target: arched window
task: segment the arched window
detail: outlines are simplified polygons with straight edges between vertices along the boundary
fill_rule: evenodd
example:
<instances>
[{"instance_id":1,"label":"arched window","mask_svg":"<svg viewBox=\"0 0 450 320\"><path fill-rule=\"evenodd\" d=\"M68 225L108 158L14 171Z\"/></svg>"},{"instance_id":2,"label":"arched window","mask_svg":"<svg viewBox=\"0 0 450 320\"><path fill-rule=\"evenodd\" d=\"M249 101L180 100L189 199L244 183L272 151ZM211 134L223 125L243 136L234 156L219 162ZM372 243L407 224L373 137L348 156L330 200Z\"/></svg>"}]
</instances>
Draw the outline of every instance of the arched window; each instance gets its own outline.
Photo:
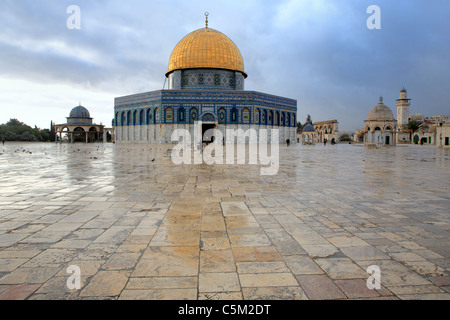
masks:
<instances>
[{"instance_id":1,"label":"arched window","mask_svg":"<svg viewBox=\"0 0 450 320\"><path fill-rule=\"evenodd\" d=\"M265 110L262 111L262 115L261 124L263 125L267 125L267 111Z\"/></svg>"},{"instance_id":2,"label":"arched window","mask_svg":"<svg viewBox=\"0 0 450 320\"><path fill-rule=\"evenodd\" d=\"M250 123L250 110L248 108L244 108L242 112L242 122L245 123Z\"/></svg>"},{"instance_id":3,"label":"arched window","mask_svg":"<svg viewBox=\"0 0 450 320\"><path fill-rule=\"evenodd\" d=\"M237 110L236 108L232 108L231 111L230 117L231 121L231 123L237 123L238 121L238 115Z\"/></svg>"},{"instance_id":4,"label":"arched window","mask_svg":"<svg viewBox=\"0 0 450 320\"><path fill-rule=\"evenodd\" d=\"M173 115L174 117L173 109L169 107L165 109L165 122L168 123L173 123Z\"/></svg>"},{"instance_id":5,"label":"arched window","mask_svg":"<svg viewBox=\"0 0 450 320\"><path fill-rule=\"evenodd\" d=\"M132 118L131 111L128 111L127 114L127 124L128 126L132 124Z\"/></svg>"},{"instance_id":6,"label":"arched window","mask_svg":"<svg viewBox=\"0 0 450 320\"><path fill-rule=\"evenodd\" d=\"M218 120L219 124L226 124L226 110L224 108L220 108L219 111L219 116Z\"/></svg>"},{"instance_id":7,"label":"arched window","mask_svg":"<svg viewBox=\"0 0 450 320\"><path fill-rule=\"evenodd\" d=\"M271 109L268 114L268 125L272 125L273 123L273 112Z\"/></svg>"},{"instance_id":8,"label":"arched window","mask_svg":"<svg viewBox=\"0 0 450 320\"><path fill-rule=\"evenodd\" d=\"M196 108L192 108L190 111L190 115L189 122L190 124L194 124L195 121L198 121L198 110Z\"/></svg>"},{"instance_id":9,"label":"arched window","mask_svg":"<svg viewBox=\"0 0 450 320\"><path fill-rule=\"evenodd\" d=\"M154 124L160 123L160 112L159 108L155 108L154 113Z\"/></svg>"},{"instance_id":10,"label":"arched window","mask_svg":"<svg viewBox=\"0 0 450 320\"><path fill-rule=\"evenodd\" d=\"M211 113L205 113L202 117L202 121L205 122L215 122L216 120L215 116Z\"/></svg>"},{"instance_id":11,"label":"arched window","mask_svg":"<svg viewBox=\"0 0 450 320\"><path fill-rule=\"evenodd\" d=\"M140 119L139 117L140 123L140 125L144 125L146 124L145 121L145 111L142 109L141 108L140 115Z\"/></svg>"},{"instance_id":12,"label":"arched window","mask_svg":"<svg viewBox=\"0 0 450 320\"><path fill-rule=\"evenodd\" d=\"M153 123L152 119L153 121L152 111L151 109L147 109L147 124L151 124Z\"/></svg>"},{"instance_id":13,"label":"arched window","mask_svg":"<svg viewBox=\"0 0 450 320\"><path fill-rule=\"evenodd\" d=\"M275 112L274 125L277 126L279 125L279 112L277 111Z\"/></svg>"},{"instance_id":14,"label":"arched window","mask_svg":"<svg viewBox=\"0 0 450 320\"><path fill-rule=\"evenodd\" d=\"M133 125L137 125L138 121L138 113L136 109L133 113Z\"/></svg>"},{"instance_id":15,"label":"arched window","mask_svg":"<svg viewBox=\"0 0 450 320\"><path fill-rule=\"evenodd\" d=\"M258 109L260 108L256 109L254 122L257 124L260 124L260 119L261 121L260 116L260 109Z\"/></svg>"},{"instance_id":16,"label":"arched window","mask_svg":"<svg viewBox=\"0 0 450 320\"><path fill-rule=\"evenodd\" d=\"M125 116L125 112L122 112L121 115L120 124L121 126L125 126L126 124Z\"/></svg>"},{"instance_id":17,"label":"arched window","mask_svg":"<svg viewBox=\"0 0 450 320\"><path fill-rule=\"evenodd\" d=\"M115 118L115 123L114 121L116 127L117 126L119 125L119 116L120 118L119 112L117 112Z\"/></svg>"},{"instance_id":18,"label":"arched window","mask_svg":"<svg viewBox=\"0 0 450 320\"><path fill-rule=\"evenodd\" d=\"M281 114L281 123L279 123L283 126L285 126L285 114L283 111Z\"/></svg>"},{"instance_id":19,"label":"arched window","mask_svg":"<svg viewBox=\"0 0 450 320\"><path fill-rule=\"evenodd\" d=\"M185 118L185 109L182 107L178 109L178 123L185 123L186 119Z\"/></svg>"}]
</instances>

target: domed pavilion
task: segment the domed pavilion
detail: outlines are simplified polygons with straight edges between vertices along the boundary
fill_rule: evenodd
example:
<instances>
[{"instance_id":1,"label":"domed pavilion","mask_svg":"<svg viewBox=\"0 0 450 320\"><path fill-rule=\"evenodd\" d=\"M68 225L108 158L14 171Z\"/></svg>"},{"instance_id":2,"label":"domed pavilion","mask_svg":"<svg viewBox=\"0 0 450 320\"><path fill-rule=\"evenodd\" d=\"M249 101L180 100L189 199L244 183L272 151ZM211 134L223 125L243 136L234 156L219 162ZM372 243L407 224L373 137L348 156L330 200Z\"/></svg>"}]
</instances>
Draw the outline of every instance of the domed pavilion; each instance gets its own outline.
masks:
<instances>
[{"instance_id":1,"label":"domed pavilion","mask_svg":"<svg viewBox=\"0 0 450 320\"><path fill-rule=\"evenodd\" d=\"M172 132L177 129L187 129L193 137L195 124L201 122L202 135L209 129L219 129L226 136L225 129L254 129L259 133L259 129L279 129L279 142L296 141L297 104L296 100L254 91L245 91L245 80L248 76L245 70L244 60L239 49L233 41L224 34L209 27L207 16L205 28L195 30L181 39L172 51L165 76L168 89L148 92L115 98L115 116L113 121L116 143L134 143L139 142L163 144L171 142Z\"/></svg>"},{"instance_id":2,"label":"domed pavilion","mask_svg":"<svg viewBox=\"0 0 450 320\"><path fill-rule=\"evenodd\" d=\"M79 106L73 108L70 113L66 123L55 125L56 139L60 142L67 138L69 143L83 142L84 143L92 143L106 141L106 135L105 126L93 123L93 118L91 118L90 113L87 109L80 104Z\"/></svg>"},{"instance_id":3,"label":"domed pavilion","mask_svg":"<svg viewBox=\"0 0 450 320\"><path fill-rule=\"evenodd\" d=\"M397 122L394 117L393 113L390 108L385 105L381 96L378 104L372 108L368 115L367 120L364 121L365 145L392 146L396 145Z\"/></svg>"},{"instance_id":4,"label":"domed pavilion","mask_svg":"<svg viewBox=\"0 0 450 320\"><path fill-rule=\"evenodd\" d=\"M302 132L302 144L305 145L315 145L315 144L318 140L317 134L316 130L314 126L310 124L308 124L304 126Z\"/></svg>"}]
</instances>

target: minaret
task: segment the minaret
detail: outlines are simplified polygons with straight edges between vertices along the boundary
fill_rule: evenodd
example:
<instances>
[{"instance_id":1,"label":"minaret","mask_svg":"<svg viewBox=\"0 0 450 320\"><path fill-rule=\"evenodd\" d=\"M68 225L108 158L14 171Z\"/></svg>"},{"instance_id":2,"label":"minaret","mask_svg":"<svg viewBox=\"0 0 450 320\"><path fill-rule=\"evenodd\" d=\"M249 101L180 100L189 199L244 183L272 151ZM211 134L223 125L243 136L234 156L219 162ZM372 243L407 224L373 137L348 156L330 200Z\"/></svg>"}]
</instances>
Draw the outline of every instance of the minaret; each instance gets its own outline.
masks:
<instances>
[{"instance_id":1,"label":"minaret","mask_svg":"<svg viewBox=\"0 0 450 320\"><path fill-rule=\"evenodd\" d=\"M407 128L409 121L409 115L410 99L407 98L407 92L404 87L400 92L400 97L396 100L397 112L397 143L400 144L411 143L411 136Z\"/></svg>"},{"instance_id":2,"label":"minaret","mask_svg":"<svg viewBox=\"0 0 450 320\"><path fill-rule=\"evenodd\" d=\"M396 101L398 102L396 103L397 109L397 115L398 129L400 130L408 125L409 119L409 115L410 99L407 98L407 92L405 88L403 88L400 92L400 97Z\"/></svg>"}]
</instances>

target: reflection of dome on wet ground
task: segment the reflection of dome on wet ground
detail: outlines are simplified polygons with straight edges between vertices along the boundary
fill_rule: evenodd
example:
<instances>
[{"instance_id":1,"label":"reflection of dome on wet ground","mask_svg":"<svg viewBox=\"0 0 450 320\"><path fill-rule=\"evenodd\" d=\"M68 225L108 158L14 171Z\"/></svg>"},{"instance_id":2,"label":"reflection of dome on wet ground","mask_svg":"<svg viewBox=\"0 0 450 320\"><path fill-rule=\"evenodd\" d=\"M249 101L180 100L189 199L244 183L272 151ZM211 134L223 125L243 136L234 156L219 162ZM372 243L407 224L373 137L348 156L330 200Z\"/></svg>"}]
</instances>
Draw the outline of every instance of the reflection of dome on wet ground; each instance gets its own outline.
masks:
<instances>
[{"instance_id":1,"label":"reflection of dome on wet ground","mask_svg":"<svg viewBox=\"0 0 450 320\"><path fill-rule=\"evenodd\" d=\"M297 116L297 100L271 95L264 93L244 90L244 84L247 77L244 67L244 60L239 49L231 39L219 31L209 28L207 20L206 27L189 33L176 45L170 57L166 79L169 90L162 90L115 98L115 112L114 125L116 136L116 142L170 143L173 130L185 129L194 137L194 123L202 121L202 135L209 129L217 129L225 136L225 129L254 129L258 132L262 129L279 129L279 142L289 140L295 143Z\"/></svg>"}]
</instances>

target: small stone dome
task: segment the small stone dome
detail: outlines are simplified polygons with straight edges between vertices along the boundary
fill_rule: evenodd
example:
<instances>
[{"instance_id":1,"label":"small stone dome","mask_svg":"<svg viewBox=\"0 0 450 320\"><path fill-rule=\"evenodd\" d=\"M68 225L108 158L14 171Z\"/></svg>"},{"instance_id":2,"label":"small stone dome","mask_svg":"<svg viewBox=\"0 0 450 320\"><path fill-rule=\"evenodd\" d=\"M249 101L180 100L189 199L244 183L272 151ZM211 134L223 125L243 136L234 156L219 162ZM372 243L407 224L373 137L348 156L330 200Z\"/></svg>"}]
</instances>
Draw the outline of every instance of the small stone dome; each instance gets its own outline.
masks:
<instances>
[{"instance_id":1,"label":"small stone dome","mask_svg":"<svg viewBox=\"0 0 450 320\"><path fill-rule=\"evenodd\" d=\"M90 114L88 110L84 107L80 105L72 109L70 113L70 118L90 118Z\"/></svg>"},{"instance_id":2,"label":"small stone dome","mask_svg":"<svg viewBox=\"0 0 450 320\"><path fill-rule=\"evenodd\" d=\"M383 99L384 98L380 97L379 103L369 112L367 120L372 121L393 121L395 120L392 112L387 106L383 104Z\"/></svg>"},{"instance_id":3,"label":"small stone dome","mask_svg":"<svg viewBox=\"0 0 450 320\"><path fill-rule=\"evenodd\" d=\"M310 125L312 124L308 124L305 126L304 127L302 131L305 132L314 132L316 131L314 127L315 126Z\"/></svg>"}]
</instances>

